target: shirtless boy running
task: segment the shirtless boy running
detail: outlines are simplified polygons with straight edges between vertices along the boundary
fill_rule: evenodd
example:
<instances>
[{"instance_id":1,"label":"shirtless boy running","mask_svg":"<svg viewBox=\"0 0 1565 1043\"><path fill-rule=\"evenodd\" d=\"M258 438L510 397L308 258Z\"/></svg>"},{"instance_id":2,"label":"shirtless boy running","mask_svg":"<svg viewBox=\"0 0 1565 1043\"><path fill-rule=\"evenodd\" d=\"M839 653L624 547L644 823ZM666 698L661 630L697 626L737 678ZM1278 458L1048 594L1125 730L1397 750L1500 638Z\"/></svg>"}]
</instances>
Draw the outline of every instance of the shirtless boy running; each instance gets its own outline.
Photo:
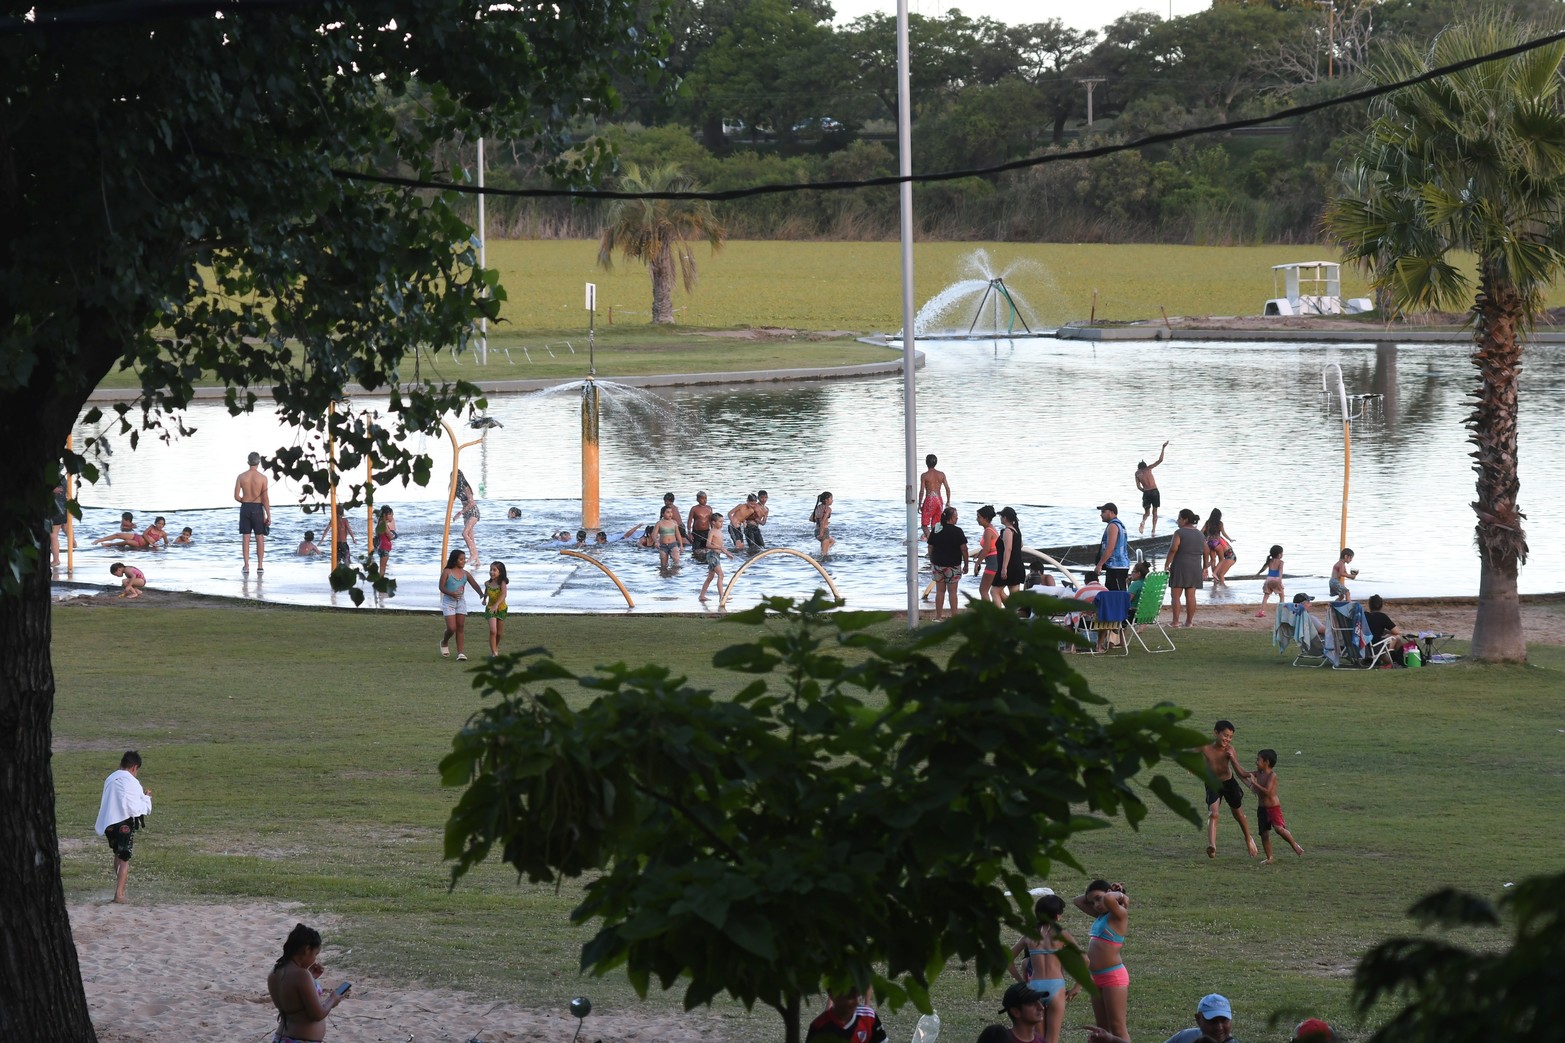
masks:
<instances>
[{"instance_id":1,"label":"shirtless boy running","mask_svg":"<svg viewBox=\"0 0 1565 1043\"><path fill-rule=\"evenodd\" d=\"M247 459L250 468L236 478L234 497L239 504L239 530L242 535L243 559L243 573L248 574L251 537L255 536L257 573L263 572L265 539L269 531L270 513L268 479L259 469L262 457L256 452L250 452Z\"/></svg>"},{"instance_id":2,"label":"shirtless boy running","mask_svg":"<svg viewBox=\"0 0 1565 1043\"><path fill-rule=\"evenodd\" d=\"M1139 461L1135 473L1136 488L1142 493L1143 517L1137 532L1144 532L1148 515L1152 521L1152 534L1156 535L1158 512L1161 502L1161 495L1152 472L1154 468L1164 462L1168 441L1165 441L1156 460L1149 464L1144 460Z\"/></svg>"},{"instance_id":3,"label":"shirtless boy running","mask_svg":"<svg viewBox=\"0 0 1565 1043\"><path fill-rule=\"evenodd\" d=\"M1274 864L1274 859L1270 834L1274 831L1286 841L1297 855L1302 856L1305 852L1287 829L1277 793L1277 776L1275 770L1277 759L1276 750L1264 749L1257 754L1255 772L1251 773L1240 769L1240 774L1256 795L1259 807L1258 822L1266 857L1263 864Z\"/></svg>"},{"instance_id":4,"label":"shirtless boy running","mask_svg":"<svg viewBox=\"0 0 1565 1043\"><path fill-rule=\"evenodd\" d=\"M920 481L920 499L919 503L921 538L927 540L930 530L940 521L945 504L951 500L951 493L947 476L936 468L937 458L936 454L927 454L926 459L927 470L922 474Z\"/></svg>"},{"instance_id":5,"label":"shirtless boy running","mask_svg":"<svg viewBox=\"0 0 1565 1043\"><path fill-rule=\"evenodd\" d=\"M1210 773L1216 781L1216 789L1209 781L1205 796L1209 812L1207 857L1216 858L1216 839L1221 803L1226 801L1242 830L1249 855L1253 858L1258 855L1257 846L1251 834L1249 823L1242 809L1243 791L1238 780L1234 776L1235 770L1244 775L1244 770L1237 760L1232 747L1234 727L1228 720L1217 720L1213 730L1213 741L1200 749Z\"/></svg>"}]
</instances>

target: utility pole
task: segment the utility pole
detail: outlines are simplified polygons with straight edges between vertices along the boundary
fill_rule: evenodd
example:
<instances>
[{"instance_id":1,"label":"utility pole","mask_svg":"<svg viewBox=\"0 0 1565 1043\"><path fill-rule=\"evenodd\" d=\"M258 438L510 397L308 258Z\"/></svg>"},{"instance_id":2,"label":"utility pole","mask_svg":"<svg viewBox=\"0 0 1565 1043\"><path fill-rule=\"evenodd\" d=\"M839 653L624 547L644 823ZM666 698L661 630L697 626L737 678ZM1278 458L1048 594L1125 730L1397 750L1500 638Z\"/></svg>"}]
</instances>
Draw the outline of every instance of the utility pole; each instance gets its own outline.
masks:
<instances>
[{"instance_id":1,"label":"utility pole","mask_svg":"<svg viewBox=\"0 0 1565 1043\"><path fill-rule=\"evenodd\" d=\"M1328 32L1326 49L1328 61L1328 79L1334 78L1334 0L1316 0L1317 5L1325 8L1327 15L1327 26Z\"/></svg>"},{"instance_id":2,"label":"utility pole","mask_svg":"<svg viewBox=\"0 0 1565 1043\"><path fill-rule=\"evenodd\" d=\"M1096 85L1106 81L1106 77L1078 77L1075 81L1086 86L1087 92L1087 126L1092 126L1094 121L1093 114L1093 93Z\"/></svg>"}]
</instances>

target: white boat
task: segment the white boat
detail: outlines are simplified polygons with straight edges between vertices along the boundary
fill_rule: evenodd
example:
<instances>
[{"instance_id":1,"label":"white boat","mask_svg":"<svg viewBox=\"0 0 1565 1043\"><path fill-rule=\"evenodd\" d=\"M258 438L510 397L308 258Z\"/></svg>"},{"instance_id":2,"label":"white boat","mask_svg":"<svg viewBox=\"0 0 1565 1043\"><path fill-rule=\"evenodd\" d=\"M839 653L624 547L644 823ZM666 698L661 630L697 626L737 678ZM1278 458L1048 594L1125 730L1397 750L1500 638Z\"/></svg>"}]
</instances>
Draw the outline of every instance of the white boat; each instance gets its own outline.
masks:
<instances>
[{"instance_id":1,"label":"white boat","mask_svg":"<svg viewBox=\"0 0 1565 1043\"><path fill-rule=\"evenodd\" d=\"M1368 298L1342 299L1339 263L1325 261L1310 261L1273 265L1275 297L1266 301L1263 314L1267 316L1317 316L1366 313L1374 310L1373 302Z\"/></svg>"}]
</instances>

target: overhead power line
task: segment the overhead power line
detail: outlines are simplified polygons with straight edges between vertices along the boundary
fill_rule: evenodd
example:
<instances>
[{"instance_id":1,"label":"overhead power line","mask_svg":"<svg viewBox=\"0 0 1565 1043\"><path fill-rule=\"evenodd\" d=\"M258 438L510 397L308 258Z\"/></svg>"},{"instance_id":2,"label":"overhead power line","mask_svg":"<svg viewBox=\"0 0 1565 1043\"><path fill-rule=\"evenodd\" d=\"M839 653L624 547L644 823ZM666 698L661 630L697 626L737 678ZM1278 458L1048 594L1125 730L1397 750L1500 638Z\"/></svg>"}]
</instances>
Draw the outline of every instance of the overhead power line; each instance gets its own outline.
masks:
<instances>
[{"instance_id":1,"label":"overhead power line","mask_svg":"<svg viewBox=\"0 0 1565 1043\"><path fill-rule=\"evenodd\" d=\"M985 167L904 176L892 175L865 179L775 184L716 191L658 192L630 192L604 189L578 190L551 188L498 188L334 169L337 178L406 188L425 189L508 198L565 198L585 201L604 200L689 200L722 201L798 192L832 192L901 185L938 183L1032 168L1052 163L1091 159L1146 147L1278 122L1341 106L1365 101L1497 60L1501 60L1565 40L1565 32L1560 32L1434 69L1406 79L1266 115L1154 134L1123 143L1029 157Z\"/></svg>"}]
</instances>

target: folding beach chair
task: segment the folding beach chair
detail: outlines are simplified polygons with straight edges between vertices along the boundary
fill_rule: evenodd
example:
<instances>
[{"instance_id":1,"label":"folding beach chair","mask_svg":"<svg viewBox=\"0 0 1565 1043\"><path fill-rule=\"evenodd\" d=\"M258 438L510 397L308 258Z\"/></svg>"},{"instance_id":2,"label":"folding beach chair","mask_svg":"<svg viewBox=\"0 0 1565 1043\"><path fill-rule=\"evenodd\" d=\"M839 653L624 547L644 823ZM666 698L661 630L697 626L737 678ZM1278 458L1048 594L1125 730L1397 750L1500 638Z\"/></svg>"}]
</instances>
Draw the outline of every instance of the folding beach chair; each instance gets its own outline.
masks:
<instances>
[{"instance_id":1,"label":"folding beach chair","mask_svg":"<svg viewBox=\"0 0 1565 1043\"><path fill-rule=\"evenodd\" d=\"M1160 613L1167 590L1169 575L1166 571L1152 573L1147 576L1136 600L1129 631L1147 653L1173 652L1177 648L1171 636L1160 620ZM1167 647L1150 648L1144 637L1144 631L1149 627L1155 629Z\"/></svg>"},{"instance_id":2,"label":"folding beach chair","mask_svg":"<svg viewBox=\"0 0 1565 1043\"><path fill-rule=\"evenodd\" d=\"M1391 662L1391 649L1396 637L1390 635L1377 642L1372 639L1366 613L1362 605L1356 602L1333 602L1331 608L1326 644L1326 654L1334 669L1367 669Z\"/></svg>"},{"instance_id":3,"label":"folding beach chair","mask_svg":"<svg viewBox=\"0 0 1565 1043\"><path fill-rule=\"evenodd\" d=\"M1307 609L1307 605L1300 603L1284 603L1277 606L1273 638L1279 654L1285 653L1288 647L1296 642L1299 647L1292 665L1317 667L1326 665L1323 626Z\"/></svg>"},{"instance_id":4,"label":"folding beach chair","mask_svg":"<svg viewBox=\"0 0 1565 1043\"><path fill-rule=\"evenodd\" d=\"M1110 654L1129 655L1129 640L1126 634L1130 620L1130 597L1127 591L1104 591L1097 594L1094 600L1095 613L1083 617L1084 633L1092 643L1085 651L1095 655Z\"/></svg>"}]
</instances>

